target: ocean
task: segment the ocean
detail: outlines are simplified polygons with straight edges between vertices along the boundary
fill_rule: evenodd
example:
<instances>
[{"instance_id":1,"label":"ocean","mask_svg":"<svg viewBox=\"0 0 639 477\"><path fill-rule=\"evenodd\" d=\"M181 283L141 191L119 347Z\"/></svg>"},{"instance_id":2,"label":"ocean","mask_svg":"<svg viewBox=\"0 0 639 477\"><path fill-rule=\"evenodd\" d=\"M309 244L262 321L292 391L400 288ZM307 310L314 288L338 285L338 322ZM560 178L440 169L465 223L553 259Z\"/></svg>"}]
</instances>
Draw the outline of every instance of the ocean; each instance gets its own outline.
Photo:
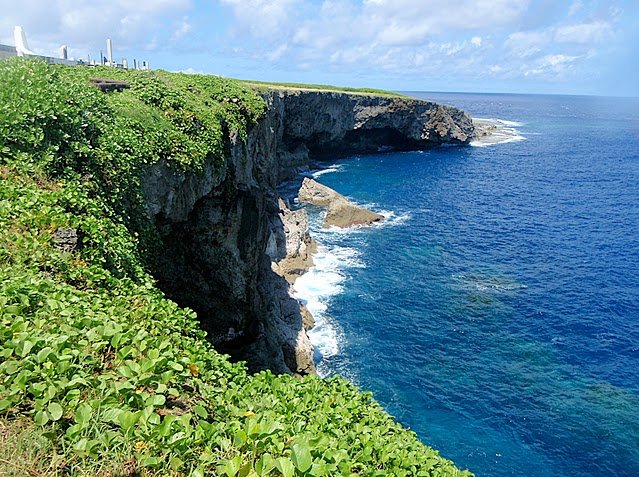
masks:
<instances>
[{"instance_id":1,"label":"ocean","mask_svg":"<svg viewBox=\"0 0 639 477\"><path fill-rule=\"evenodd\" d=\"M318 325L310 333L320 374L344 376L373 395L396 418L444 456L481 476L639 476L639 99L528 95L411 93L415 97L456 105L475 117L501 121L502 135L467 147L440 147L422 152L383 153L335 159L311 174L320 182L387 217L383 224L349 230L321 230L321 210L308 206L312 234L321 245L313 268L295 283L296 294L314 314ZM300 181L282 189L291 195Z\"/></svg>"}]
</instances>

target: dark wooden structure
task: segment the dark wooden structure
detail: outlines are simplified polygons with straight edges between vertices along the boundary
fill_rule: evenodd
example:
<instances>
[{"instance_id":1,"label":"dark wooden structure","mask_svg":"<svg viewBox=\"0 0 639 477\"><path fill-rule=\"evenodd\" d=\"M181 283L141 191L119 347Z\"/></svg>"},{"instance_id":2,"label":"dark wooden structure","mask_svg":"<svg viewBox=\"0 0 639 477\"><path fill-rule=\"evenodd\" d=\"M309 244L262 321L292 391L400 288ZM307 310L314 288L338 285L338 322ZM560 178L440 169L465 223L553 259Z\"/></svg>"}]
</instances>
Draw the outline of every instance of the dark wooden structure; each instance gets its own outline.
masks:
<instances>
[{"instance_id":1,"label":"dark wooden structure","mask_svg":"<svg viewBox=\"0 0 639 477\"><path fill-rule=\"evenodd\" d=\"M115 80L106 79L102 78L90 78L89 80L92 84L105 93L117 91L121 91L125 89L130 88L130 84L127 82Z\"/></svg>"}]
</instances>

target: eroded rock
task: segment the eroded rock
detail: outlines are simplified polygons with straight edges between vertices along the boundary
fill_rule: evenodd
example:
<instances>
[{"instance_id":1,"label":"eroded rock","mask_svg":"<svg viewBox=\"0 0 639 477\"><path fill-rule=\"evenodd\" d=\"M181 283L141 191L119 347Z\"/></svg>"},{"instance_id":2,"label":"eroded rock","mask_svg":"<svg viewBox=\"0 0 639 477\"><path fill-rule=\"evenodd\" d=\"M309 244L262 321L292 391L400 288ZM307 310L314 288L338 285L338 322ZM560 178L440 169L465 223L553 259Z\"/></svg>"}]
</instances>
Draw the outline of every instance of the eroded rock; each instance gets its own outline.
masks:
<instances>
[{"instance_id":1,"label":"eroded rock","mask_svg":"<svg viewBox=\"0 0 639 477\"><path fill-rule=\"evenodd\" d=\"M315 205L328 208L323 224L324 228L334 227L347 228L359 225L370 225L375 222L379 222L383 220L384 216L368 210L354 204L343 196L332 189L319 183L311 178L304 178L303 182L298 194L298 200Z\"/></svg>"},{"instance_id":2,"label":"eroded rock","mask_svg":"<svg viewBox=\"0 0 639 477\"><path fill-rule=\"evenodd\" d=\"M280 198L278 203L279 205L278 218L283 227L273 227L273 234L267 248L267 253L275 263L275 270L292 284L297 278L308 271L313 264L312 254L317 250L317 243L310 237L308 226L308 216L306 210L302 209L292 211L284 199Z\"/></svg>"}]
</instances>

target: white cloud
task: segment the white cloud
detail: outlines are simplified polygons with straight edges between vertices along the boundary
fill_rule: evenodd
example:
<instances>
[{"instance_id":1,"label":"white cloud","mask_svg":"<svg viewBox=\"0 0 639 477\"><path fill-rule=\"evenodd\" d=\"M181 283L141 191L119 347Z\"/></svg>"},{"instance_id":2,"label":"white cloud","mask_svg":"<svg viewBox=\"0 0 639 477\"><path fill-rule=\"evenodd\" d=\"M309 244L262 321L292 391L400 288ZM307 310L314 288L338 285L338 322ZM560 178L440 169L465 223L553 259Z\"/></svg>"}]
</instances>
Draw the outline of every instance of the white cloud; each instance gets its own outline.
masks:
<instances>
[{"instance_id":1,"label":"white cloud","mask_svg":"<svg viewBox=\"0 0 639 477\"><path fill-rule=\"evenodd\" d=\"M595 21L595 22L561 26L555 32L554 38L556 42L565 43L596 44L601 43L609 39L612 35L612 29L609 23L602 21Z\"/></svg>"},{"instance_id":2,"label":"white cloud","mask_svg":"<svg viewBox=\"0 0 639 477\"><path fill-rule=\"evenodd\" d=\"M462 51L468 45L464 42L446 42L448 43L443 43L439 45L439 51L443 53L448 56L452 56Z\"/></svg>"},{"instance_id":3,"label":"white cloud","mask_svg":"<svg viewBox=\"0 0 639 477\"><path fill-rule=\"evenodd\" d=\"M0 6L3 13L0 19L0 42L13 44L12 34L14 25L22 25L27 33L30 44L38 53L50 54L63 42L76 51L93 51L97 48L104 48L105 38L112 38L116 49L124 49L151 42L154 35L161 27L166 16L180 15L190 8L190 0L94 0L90 2L80 2L73 0L22 0L17 7L14 2L2 0Z\"/></svg>"},{"instance_id":4,"label":"white cloud","mask_svg":"<svg viewBox=\"0 0 639 477\"><path fill-rule=\"evenodd\" d=\"M181 38L191 31L192 27L189 21L188 16L184 16L181 21L177 26L172 36L172 40L177 40Z\"/></svg>"},{"instance_id":5,"label":"white cloud","mask_svg":"<svg viewBox=\"0 0 639 477\"><path fill-rule=\"evenodd\" d=\"M448 0L364 0L363 16L379 24L383 27L385 23L391 29L395 31L405 30L411 32L414 39L418 39L425 34L436 34L446 32L474 30L472 29L488 30L511 25L519 20L529 4L529 0L457 0L453 7ZM392 36L390 31L385 33L382 29L382 35Z\"/></svg>"},{"instance_id":6,"label":"white cloud","mask_svg":"<svg viewBox=\"0 0 639 477\"><path fill-rule=\"evenodd\" d=\"M222 4L229 5L232 9L236 20L235 33L239 35L248 33L256 37L268 40L283 38L294 30L294 25L292 21L295 15L297 5L295 0L220 0Z\"/></svg>"},{"instance_id":7,"label":"white cloud","mask_svg":"<svg viewBox=\"0 0 639 477\"><path fill-rule=\"evenodd\" d=\"M266 56L267 59L271 61L275 61L280 59L285 53L288 49L288 44L284 43L275 49L269 52Z\"/></svg>"},{"instance_id":8,"label":"white cloud","mask_svg":"<svg viewBox=\"0 0 639 477\"><path fill-rule=\"evenodd\" d=\"M587 9L576 2L565 2L563 19L554 17L534 30L516 31L525 23L525 16L531 3L527 0L458 0L453 7L447 0L309 0L216 0L232 15L228 26L234 37L229 43L242 45L241 55L254 61L271 62L290 69L319 69L325 73L376 74L381 71L408 76L424 77L459 74L471 79L477 75L525 75L550 76L565 75L570 65L577 67L584 62L571 59L580 57L587 61L585 44L575 42L601 37L606 28L578 27L577 16ZM574 16L567 17L570 9Z\"/></svg>"},{"instance_id":9,"label":"white cloud","mask_svg":"<svg viewBox=\"0 0 639 477\"><path fill-rule=\"evenodd\" d=\"M481 34L471 35L470 40L444 39L440 38L470 31L474 33L489 32L518 23L530 0L458 0L453 13L447 0L341 0L325 0L318 6L307 0L296 1L288 0L218 0L231 9L235 22L231 27L236 39L248 35L256 44L254 55L278 60L285 57L299 65L327 61L336 68L340 65L376 65L380 67L401 69L401 60L415 68L432 70L437 54L460 61L464 51L481 47L484 43Z\"/></svg>"},{"instance_id":10,"label":"white cloud","mask_svg":"<svg viewBox=\"0 0 639 477\"><path fill-rule=\"evenodd\" d=\"M570 76L572 67L576 69L595 54L592 50L601 51L606 40L612 36L614 25L609 8L593 9L593 5L583 0L564 3L562 17L555 15L537 23L534 29L518 30L528 24L526 15L539 11L539 3L532 0L457 0L453 7L448 0L324 0L319 3L313 0L217 0L229 8L234 20L231 27L237 39L250 39L252 47L245 48L248 55L296 68L323 67L340 74L346 71L376 73L382 71L404 76L425 77L440 77L444 75L516 77L532 76L553 79Z\"/></svg>"},{"instance_id":11,"label":"white cloud","mask_svg":"<svg viewBox=\"0 0 639 477\"><path fill-rule=\"evenodd\" d=\"M450 3L446 0L364 0L360 3L353 0L340 1L324 0L319 7L308 0L219 0L221 4L226 5L232 9L235 21L233 28L237 35L249 33L254 37L280 44L288 40L302 48L347 47L372 43L379 46L416 46L425 44L436 35L478 30L487 32L516 24L526 10L529 0L457 0L452 15ZM312 19L305 13L313 12Z\"/></svg>"},{"instance_id":12,"label":"white cloud","mask_svg":"<svg viewBox=\"0 0 639 477\"><path fill-rule=\"evenodd\" d=\"M521 58L527 58L535 55L538 53L550 43L552 36L550 32L546 31L532 31L528 32L516 32L509 35L504 44L505 49L510 53Z\"/></svg>"},{"instance_id":13,"label":"white cloud","mask_svg":"<svg viewBox=\"0 0 639 477\"><path fill-rule=\"evenodd\" d=\"M445 0L364 0L362 9L358 17L353 21L365 26L367 30L377 32L374 40L383 45L396 46L422 44L438 35L470 31L491 31L515 24L526 10L529 0L459 0L455 3L453 12L449 1Z\"/></svg>"},{"instance_id":14,"label":"white cloud","mask_svg":"<svg viewBox=\"0 0 639 477\"><path fill-rule=\"evenodd\" d=\"M571 5L569 9L568 14L569 17L573 16L583 8L584 6L583 2L580 0L575 0Z\"/></svg>"},{"instance_id":15,"label":"white cloud","mask_svg":"<svg viewBox=\"0 0 639 477\"><path fill-rule=\"evenodd\" d=\"M192 74L208 74L204 72L205 71L195 69L191 67L177 71L175 71L179 73Z\"/></svg>"},{"instance_id":16,"label":"white cloud","mask_svg":"<svg viewBox=\"0 0 639 477\"><path fill-rule=\"evenodd\" d=\"M524 68L524 76L542 76L548 79L561 79L569 70L574 62L580 58L579 56L572 56L561 54L556 54L552 55L547 55L536 61L532 68Z\"/></svg>"}]
</instances>

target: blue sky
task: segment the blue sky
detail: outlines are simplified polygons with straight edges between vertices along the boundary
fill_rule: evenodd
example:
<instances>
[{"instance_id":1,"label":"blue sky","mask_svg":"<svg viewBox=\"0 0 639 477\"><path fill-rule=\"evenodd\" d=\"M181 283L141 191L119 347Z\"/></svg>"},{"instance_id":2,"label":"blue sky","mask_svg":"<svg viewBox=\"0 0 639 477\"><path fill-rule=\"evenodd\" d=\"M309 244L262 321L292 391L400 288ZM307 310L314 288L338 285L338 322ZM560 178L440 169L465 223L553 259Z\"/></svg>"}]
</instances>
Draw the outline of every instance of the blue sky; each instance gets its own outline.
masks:
<instances>
[{"instance_id":1,"label":"blue sky","mask_svg":"<svg viewBox=\"0 0 639 477\"><path fill-rule=\"evenodd\" d=\"M53 56L61 44L68 45L70 56L98 58L108 36L113 39L115 57L150 61L151 67L177 71L198 72L250 79L375 87L398 90L590 94L639 96L639 0L343 0L96 0L90 1L67 0L0 0L0 43L13 44L13 25L23 25L32 51Z\"/></svg>"}]
</instances>

